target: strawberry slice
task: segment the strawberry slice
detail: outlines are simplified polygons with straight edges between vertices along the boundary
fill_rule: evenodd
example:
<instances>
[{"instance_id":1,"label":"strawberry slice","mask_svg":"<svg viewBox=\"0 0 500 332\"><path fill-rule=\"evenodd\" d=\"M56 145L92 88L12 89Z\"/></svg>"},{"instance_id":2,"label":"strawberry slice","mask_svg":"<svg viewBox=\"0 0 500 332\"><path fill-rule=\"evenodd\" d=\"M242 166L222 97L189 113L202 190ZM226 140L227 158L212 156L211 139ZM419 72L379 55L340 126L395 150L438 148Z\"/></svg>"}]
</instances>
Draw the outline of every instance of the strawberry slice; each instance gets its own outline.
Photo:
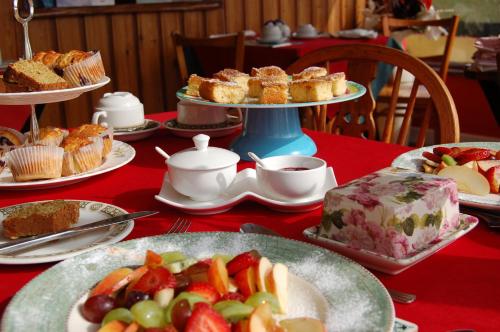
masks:
<instances>
[{"instance_id":1,"label":"strawberry slice","mask_svg":"<svg viewBox=\"0 0 500 332\"><path fill-rule=\"evenodd\" d=\"M451 148L440 146L436 147L434 147L433 152L436 155L440 157L445 154L449 154L448 155L452 152Z\"/></svg>"},{"instance_id":2,"label":"strawberry slice","mask_svg":"<svg viewBox=\"0 0 500 332\"><path fill-rule=\"evenodd\" d=\"M215 288L215 287L210 284L206 282L193 282L187 287L186 291L190 292L195 293L205 298L211 303L213 304L217 302L220 298L220 296L218 292Z\"/></svg>"},{"instance_id":3,"label":"strawberry slice","mask_svg":"<svg viewBox=\"0 0 500 332\"><path fill-rule=\"evenodd\" d=\"M254 250L249 251L240 254L227 263L226 267L230 276L231 276L255 264L257 264L261 256L258 251Z\"/></svg>"},{"instance_id":4,"label":"strawberry slice","mask_svg":"<svg viewBox=\"0 0 500 332\"><path fill-rule=\"evenodd\" d=\"M490 192L493 193L499 193L500 191L500 165L489 168L486 173L486 178L488 181L490 185Z\"/></svg>"},{"instance_id":5,"label":"strawberry slice","mask_svg":"<svg viewBox=\"0 0 500 332\"><path fill-rule=\"evenodd\" d=\"M433 153L428 151L424 151L422 154L422 156L434 162L439 163L441 162L441 157Z\"/></svg>"},{"instance_id":6,"label":"strawberry slice","mask_svg":"<svg viewBox=\"0 0 500 332\"><path fill-rule=\"evenodd\" d=\"M131 290L140 291L152 295L156 292L162 289L167 288L175 288L176 284L176 278L167 268L161 267L151 268L135 283Z\"/></svg>"},{"instance_id":7,"label":"strawberry slice","mask_svg":"<svg viewBox=\"0 0 500 332\"><path fill-rule=\"evenodd\" d=\"M486 149L477 148L474 148L463 151L455 157L454 157L458 164L461 165L471 161L475 161L487 159L490 157L490 150Z\"/></svg>"},{"instance_id":8,"label":"strawberry slice","mask_svg":"<svg viewBox=\"0 0 500 332\"><path fill-rule=\"evenodd\" d=\"M239 301L241 302L245 302L246 298L245 296L240 293L234 292L228 292L221 297L220 301L231 300Z\"/></svg>"},{"instance_id":9,"label":"strawberry slice","mask_svg":"<svg viewBox=\"0 0 500 332\"><path fill-rule=\"evenodd\" d=\"M230 332L231 330L230 326L219 313L212 308L209 304L203 302L199 302L194 305L194 309L186 325L185 332Z\"/></svg>"},{"instance_id":10,"label":"strawberry slice","mask_svg":"<svg viewBox=\"0 0 500 332\"><path fill-rule=\"evenodd\" d=\"M469 149L469 148L452 147L450 153L447 154L454 158L455 158L460 154L465 151Z\"/></svg>"}]
</instances>

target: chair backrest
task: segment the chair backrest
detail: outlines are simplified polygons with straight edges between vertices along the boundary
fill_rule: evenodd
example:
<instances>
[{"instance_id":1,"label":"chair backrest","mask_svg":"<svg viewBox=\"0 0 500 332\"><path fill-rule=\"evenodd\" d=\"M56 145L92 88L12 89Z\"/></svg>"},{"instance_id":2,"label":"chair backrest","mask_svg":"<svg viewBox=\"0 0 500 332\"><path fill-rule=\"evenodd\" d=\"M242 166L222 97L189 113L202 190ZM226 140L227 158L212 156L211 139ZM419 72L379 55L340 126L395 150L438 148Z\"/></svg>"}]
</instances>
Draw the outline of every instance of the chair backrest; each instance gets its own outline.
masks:
<instances>
[{"instance_id":1,"label":"chair backrest","mask_svg":"<svg viewBox=\"0 0 500 332\"><path fill-rule=\"evenodd\" d=\"M384 36L390 37L393 30L404 28L411 28L440 27L444 28L448 33L445 44L443 54L424 58L420 58L425 61L438 62L439 74L442 79L446 81L451 55L451 53L458 28L459 20L458 16L454 16L445 19L429 20L407 19L399 19L384 15L382 18L382 29Z\"/></svg>"},{"instance_id":2,"label":"chair backrest","mask_svg":"<svg viewBox=\"0 0 500 332\"><path fill-rule=\"evenodd\" d=\"M229 34L224 36L209 38L191 38L183 36L176 32L172 32L172 36L175 48L180 76L183 82L186 82L190 74L188 67L189 58L187 59L185 51L187 49L192 49L198 47L219 47L227 49L233 49L235 54L234 63L228 65L227 67L236 69L243 72L244 60L244 43L245 39L243 31L236 34Z\"/></svg>"},{"instance_id":3,"label":"chair backrest","mask_svg":"<svg viewBox=\"0 0 500 332\"><path fill-rule=\"evenodd\" d=\"M443 81L433 69L419 59L401 51L384 46L363 44L348 44L333 46L317 50L306 54L286 69L289 74L299 72L310 66L323 66L328 69L331 62L347 62L346 78L361 84L367 88L367 93L355 102L348 102L341 104L341 109L328 124L319 124L323 127L331 127L331 132L373 139L377 138L376 126L373 115L376 105L371 89L371 82L376 78L378 63L384 63L396 67L396 75L384 129L381 133L380 139L385 142L391 142L396 108L403 69L416 76L413 84L403 121L397 141L398 144L406 144L409 133L418 88L421 84L429 91L434 108L438 116L441 143L458 142L460 133L457 112L451 95ZM420 132L417 146L423 146L425 142L425 132ZM325 121L327 116L323 116L321 121ZM326 113L326 106L321 112ZM427 130L426 126L423 130Z\"/></svg>"}]
</instances>

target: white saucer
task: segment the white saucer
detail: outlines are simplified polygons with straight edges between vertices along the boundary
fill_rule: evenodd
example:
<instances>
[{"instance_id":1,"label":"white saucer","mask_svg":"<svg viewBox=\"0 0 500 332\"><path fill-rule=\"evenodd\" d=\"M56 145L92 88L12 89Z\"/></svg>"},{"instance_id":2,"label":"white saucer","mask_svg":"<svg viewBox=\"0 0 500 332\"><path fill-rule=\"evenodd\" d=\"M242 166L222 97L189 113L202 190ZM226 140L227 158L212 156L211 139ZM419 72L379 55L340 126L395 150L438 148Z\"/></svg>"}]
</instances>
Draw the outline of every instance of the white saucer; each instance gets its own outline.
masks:
<instances>
[{"instance_id":1,"label":"white saucer","mask_svg":"<svg viewBox=\"0 0 500 332\"><path fill-rule=\"evenodd\" d=\"M161 123L155 120L145 119L145 125L128 131L122 130L114 130L113 134L118 140L130 142L131 141L135 141L147 138L154 134L156 130L160 129Z\"/></svg>"},{"instance_id":2,"label":"white saucer","mask_svg":"<svg viewBox=\"0 0 500 332\"><path fill-rule=\"evenodd\" d=\"M297 39L315 39L320 38L329 37L329 34L325 33L320 33L319 31L316 35L310 36L301 36L295 32L293 33L292 34L292 38Z\"/></svg>"},{"instance_id":3,"label":"white saucer","mask_svg":"<svg viewBox=\"0 0 500 332\"><path fill-rule=\"evenodd\" d=\"M461 224L459 230L451 230L446 233L438 240L433 241L429 245L415 253L403 258L398 259L363 249L356 249L351 247L344 243L321 236L317 236L318 230L318 226L309 227L303 231L304 236L316 244L323 246L352 259L357 262L366 267L389 274L395 275L407 269L435 253L469 232L478 224L478 218L464 214L460 214L460 218Z\"/></svg>"},{"instance_id":4,"label":"white saucer","mask_svg":"<svg viewBox=\"0 0 500 332\"><path fill-rule=\"evenodd\" d=\"M288 41L288 38L283 38L276 40L267 40L260 38L256 38L257 43L261 44L265 44L272 45L284 43Z\"/></svg>"},{"instance_id":5,"label":"white saucer","mask_svg":"<svg viewBox=\"0 0 500 332\"><path fill-rule=\"evenodd\" d=\"M218 128L199 128L195 129L179 128L175 125L177 120L170 120L163 123L163 126L170 132L174 135L179 137L190 138L199 134L205 134L211 137L220 137L229 135L242 128L242 122L233 123L229 122L227 126L222 127Z\"/></svg>"},{"instance_id":6,"label":"white saucer","mask_svg":"<svg viewBox=\"0 0 500 332\"><path fill-rule=\"evenodd\" d=\"M313 210L320 207L323 201L325 193L338 185L332 167L326 168L326 179L322 190L317 194L313 196L298 200L293 200L281 201L270 198L257 186L256 171L250 168L244 169L237 174L235 179L226 192L215 200L203 202L195 201L186 196L180 194L173 189L169 182L168 173L165 173L163 185L160 192L155 198L159 201L188 213L199 215L207 215L221 213L227 211L242 201L249 200L255 201L267 206L272 209L284 212L304 212Z\"/></svg>"}]
</instances>

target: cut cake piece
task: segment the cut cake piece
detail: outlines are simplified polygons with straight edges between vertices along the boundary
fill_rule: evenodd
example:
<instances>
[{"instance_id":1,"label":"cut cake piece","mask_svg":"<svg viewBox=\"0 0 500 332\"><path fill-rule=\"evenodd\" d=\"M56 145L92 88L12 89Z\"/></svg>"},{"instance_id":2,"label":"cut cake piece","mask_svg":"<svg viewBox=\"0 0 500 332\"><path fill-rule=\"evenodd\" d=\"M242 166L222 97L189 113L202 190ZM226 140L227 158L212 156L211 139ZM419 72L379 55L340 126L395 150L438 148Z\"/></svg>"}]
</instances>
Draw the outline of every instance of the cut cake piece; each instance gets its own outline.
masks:
<instances>
[{"instance_id":1,"label":"cut cake piece","mask_svg":"<svg viewBox=\"0 0 500 332\"><path fill-rule=\"evenodd\" d=\"M332 82L329 80L315 79L311 79L307 80L303 79L304 80L295 80L290 83L290 94L293 102L311 102L329 100L333 98L332 91Z\"/></svg>"},{"instance_id":2,"label":"cut cake piece","mask_svg":"<svg viewBox=\"0 0 500 332\"><path fill-rule=\"evenodd\" d=\"M261 93L259 97L259 104L284 104L288 102L288 84L280 82L263 82L262 85Z\"/></svg>"},{"instance_id":3,"label":"cut cake piece","mask_svg":"<svg viewBox=\"0 0 500 332\"><path fill-rule=\"evenodd\" d=\"M195 74L191 74L188 80L188 84L186 94L192 96L199 97L199 87L202 82L202 81L206 79L202 77Z\"/></svg>"},{"instance_id":4,"label":"cut cake piece","mask_svg":"<svg viewBox=\"0 0 500 332\"><path fill-rule=\"evenodd\" d=\"M45 202L28 204L11 213L3 222L3 236L7 238L14 239L21 237L61 231L69 228L79 220L79 203L72 201L56 200Z\"/></svg>"},{"instance_id":5,"label":"cut cake piece","mask_svg":"<svg viewBox=\"0 0 500 332\"><path fill-rule=\"evenodd\" d=\"M40 91L49 90L64 89L68 87L68 83L63 78L59 76L47 66L40 62L31 60L20 60L9 65L11 71L10 78L11 80L15 80L18 84L27 88L31 91Z\"/></svg>"},{"instance_id":6,"label":"cut cake piece","mask_svg":"<svg viewBox=\"0 0 500 332\"><path fill-rule=\"evenodd\" d=\"M343 95L347 93L347 83L346 79L345 74L344 72L338 72L319 78L322 79L328 80L332 82L332 93L334 97Z\"/></svg>"},{"instance_id":7,"label":"cut cake piece","mask_svg":"<svg viewBox=\"0 0 500 332\"><path fill-rule=\"evenodd\" d=\"M245 97L245 93L243 89L237 84L233 82L227 82L214 79L204 80L201 84L199 88L199 92L201 97L207 100L212 101L217 103L236 104L240 103Z\"/></svg>"},{"instance_id":8,"label":"cut cake piece","mask_svg":"<svg viewBox=\"0 0 500 332\"><path fill-rule=\"evenodd\" d=\"M222 81L225 81L237 83L247 94L248 90L248 81L250 77L247 73L243 73L235 69L225 69L223 70L218 72L213 75L213 77Z\"/></svg>"},{"instance_id":9,"label":"cut cake piece","mask_svg":"<svg viewBox=\"0 0 500 332\"><path fill-rule=\"evenodd\" d=\"M292 76L293 80L306 79L316 78L320 77L325 76L329 73L328 72L325 68L321 67L313 66L311 67L305 68L303 71L297 74L293 74Z\"/></svg>"}]
</instances>

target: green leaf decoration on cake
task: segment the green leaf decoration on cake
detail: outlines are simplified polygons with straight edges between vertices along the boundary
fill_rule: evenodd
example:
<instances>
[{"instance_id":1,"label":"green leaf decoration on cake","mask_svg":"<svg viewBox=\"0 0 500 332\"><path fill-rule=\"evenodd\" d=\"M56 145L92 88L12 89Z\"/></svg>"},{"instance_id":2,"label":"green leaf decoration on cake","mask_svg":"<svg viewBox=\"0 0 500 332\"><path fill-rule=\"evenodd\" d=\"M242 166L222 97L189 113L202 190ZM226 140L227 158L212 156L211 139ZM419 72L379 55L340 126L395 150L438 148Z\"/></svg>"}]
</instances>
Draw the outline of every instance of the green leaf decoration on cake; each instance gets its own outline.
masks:
<instances>
[{"instance_id":1,"label":"green leaf decoration on cake","mask_svg":"<svg viewBox=\"0 0 500 332\"><path fill-rule=\"evenodd\" d=\"M396 196L395 197L398 202L405 203L410 203L423 197L423 194L421 194L415 191L411 190L404 195L400 195Z\"/></svg>"},{"instance_id":2,"label":"green leaf decoration on cake","mask_svg":"<svg viewBox=\"0 0 500 332\"><path fill-rule=\"evenodd\" d=\"M392 181L389 183L400 183L406 185L410 185L419 183L424 181L423 177L419 176L408 176L410 177L406 177L403 181L399 180Z\"/></svg>"},{"instance_id":3,"label":"green leaf decoration on cake","mask_svg":"<svg viewBox=\"0 0 500 332\"><path fill-rule=\"evenodd\" d=\"M437 229L439 229L441 225L443 217L443 214L441 210L440 210L433 214L425 214L423 217L423 219L425 219L424 225L427 227L432 226L436 228Z\"/></svg>"},{"instance_id":4,"label":"green leaf decoration on cake","mask_svg":"<svg viewBox=\"0 0 500 332\"><path fill-rule=\"evenodd\" d=\"M404 233L408 236L412 236L414 231L415 225L415 221L413 218L413 216L410 216L403 221L402 226Z\"/></svg>"}]
</instances>

